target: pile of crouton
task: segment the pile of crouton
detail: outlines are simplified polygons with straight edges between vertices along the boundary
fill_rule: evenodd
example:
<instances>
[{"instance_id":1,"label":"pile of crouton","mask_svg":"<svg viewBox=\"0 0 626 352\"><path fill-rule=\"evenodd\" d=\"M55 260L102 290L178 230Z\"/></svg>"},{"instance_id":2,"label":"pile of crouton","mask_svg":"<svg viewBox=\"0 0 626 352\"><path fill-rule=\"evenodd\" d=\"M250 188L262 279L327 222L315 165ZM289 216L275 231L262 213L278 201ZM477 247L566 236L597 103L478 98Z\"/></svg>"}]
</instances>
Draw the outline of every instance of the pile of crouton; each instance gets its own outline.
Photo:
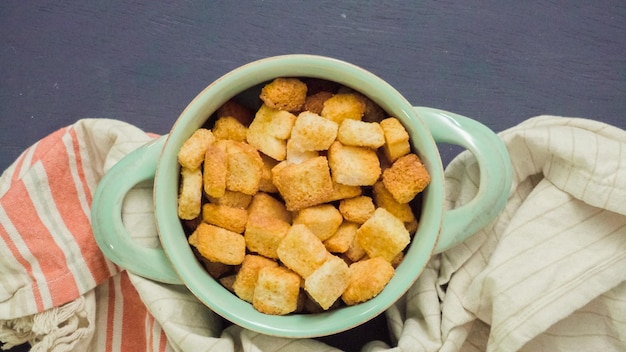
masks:
<instances>
[{"instance_id":1,"label":"pile of crouton","mask_svg":"<svg viewBox=\"0 0 626 352\"><path fill-rule=\"evenodd\" d=\"M429 174L418 156L412 152L407 131L398 119L389 116L371 100L352 89L322 79L282 77L265 84L259 93L259 109L252 110L231 99L216 112L212 125L198 129L181 147L177 157L181 167L178 214L187 232L190 245L209 273L240 298L250 303L259 311L267 314L314 313L367 301L380 293L390 280L419 224L411 204L430 182Z\"/></svg>"}]
</instances>

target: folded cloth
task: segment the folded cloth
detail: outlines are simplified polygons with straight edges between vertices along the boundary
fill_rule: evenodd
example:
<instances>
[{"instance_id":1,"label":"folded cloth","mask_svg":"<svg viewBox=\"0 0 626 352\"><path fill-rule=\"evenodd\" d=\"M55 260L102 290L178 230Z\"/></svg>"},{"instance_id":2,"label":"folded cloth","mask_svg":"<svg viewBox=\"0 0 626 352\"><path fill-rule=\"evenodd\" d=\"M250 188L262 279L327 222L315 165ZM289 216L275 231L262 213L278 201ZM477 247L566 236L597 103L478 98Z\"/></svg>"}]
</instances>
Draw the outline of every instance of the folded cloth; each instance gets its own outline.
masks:
<instances>
[{"instance_id":1,"label":"folded cloth","mask_svg":"<svg viewBox=\"0 0 626 352\"><path fill-rule=\"evenodd\" d=\"M422 275L408 293L386 312L394 346L375 340L362 347L362 351L402 350L443 351L583 350L626 351L626 174L626 131L590 120L542 116L527 121L500 134L509 149L515 172L512 192L502 215L462 244L432 258ZM0 339L6 348L29 341L33 351L240 351L330 351L334 348L312 339L295 340L262 335L235 326L221 327L221 321L183 286L161 284L128 273L107 260L97 248L90 226L90 199L102 175L124 156L154 138L133 126L116 120L85 119L51 134L25 151L0 177L0 316ZM151 182L137 185L126 197L122 217L129 232L146 246L158 246L152 210ZM471 153L462 153L446 169L447 205L450 209L469 201L477 193L478 167Z\"/></svg>"}]
</instances>

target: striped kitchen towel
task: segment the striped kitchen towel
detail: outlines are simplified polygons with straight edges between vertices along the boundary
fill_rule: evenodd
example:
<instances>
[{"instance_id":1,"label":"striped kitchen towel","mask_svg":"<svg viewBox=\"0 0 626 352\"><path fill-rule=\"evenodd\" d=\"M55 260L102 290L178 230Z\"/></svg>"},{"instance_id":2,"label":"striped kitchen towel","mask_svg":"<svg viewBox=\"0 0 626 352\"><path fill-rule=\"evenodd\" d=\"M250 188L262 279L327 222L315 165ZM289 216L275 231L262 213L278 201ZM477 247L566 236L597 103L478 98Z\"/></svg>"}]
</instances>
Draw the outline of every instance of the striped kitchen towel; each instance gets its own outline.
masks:
<instances>
[{"instance_id":1,"label":"striped kitchen towel","mask_svg":"<svg viewBox=\"0 0 626 352\"><path fill-rule=\"evenodd\" d=\"M411 290L386 312L394 346L377 341L353 348L371 352L385 350L453 351L626 350L626 142L626 131L585 119L538 116L500 134L510 152L516 174L506 210L496 220L462 244L434 257ZM102 256L94 240L90 225L90 203L100 177L123 156L154 138L133 126L116 120L86 119L51 134L27 150L0 177L0 340L8 347L28 341L36 351L330 351L335 349L313 339L294 340L265 336L233 326L222 329L221 321L182 286L161 284L125 272ZM147 246L158 246L152 210L151 182L136 186L126 197L122 217L131 234ZM446 170L446 192L449 208L468 202L477 191L478 168L472 155L463 152Z\"/></svg>"}]
</instances>

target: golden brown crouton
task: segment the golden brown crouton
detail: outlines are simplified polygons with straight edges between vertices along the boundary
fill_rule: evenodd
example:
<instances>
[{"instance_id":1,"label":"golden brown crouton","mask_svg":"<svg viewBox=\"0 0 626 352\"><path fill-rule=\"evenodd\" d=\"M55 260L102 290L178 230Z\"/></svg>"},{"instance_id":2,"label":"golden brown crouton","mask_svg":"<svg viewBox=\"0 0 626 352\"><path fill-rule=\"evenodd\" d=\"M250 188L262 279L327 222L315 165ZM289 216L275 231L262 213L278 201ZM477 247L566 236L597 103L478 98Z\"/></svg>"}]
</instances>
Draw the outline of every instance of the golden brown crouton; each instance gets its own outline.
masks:
<instances>
[{"instance_id":1,"label":"golden brown crouton","mask_svg":"<svg viewBox=\"0 0 626 352\"><path fill-rule=\"evenodd\" d=\"M373 216L360 226L356 234L357 241L370 258L381 257L388 261L390 261L407 246L410 241L410 236L402 221L383 208L377 208Z\"/></svg>"},{"instance_id":2,"label":"golden brown crouton","mask_svg":"<svg viewBox=\"0 0 626 352\"><path fill-rule=\"evenodd\" d=\"M225 149L220 147L215 143L208 147L206 152L205 159L203 166L203 184L204 190L207 196L216 197L222 197L226 191L227 163L228 158Z\"/></svg>"},{"instance_id":3,"label":"golden brown crouton","mask_svg":"<svg viewBox=\"0 0 626 352\"><path fill-rule=\"evenodd\" d=\"M322 242L305 225L298 224L291 226L286 236L283 239L278 247L277 253L281 262L290 269L297 273L302 277L306 279L310 274L323 264L331 254L326 249Z\"/></svg>"},{"instance_id":4,"label":"golden brown crouton","mask_svg":"<svg viewBox=\"0 0 626 352\"><path fill-rule=\"evenodd\" d=\"M295 273L284 267L279 266L277 267L264 267L259 272L254 291L253 300L253 306L260 312L273 315L284 315L293 312L297 309L299 298L301 282L301 278Z\"/></svg>"},{"instance_id":5,"label":"golden brown crouton","mask_svg":"<svg viewBox=\"0 0 626 352\"><path fill-rule=\"evenodd\" d=\"M361 195L363 190L360 186L354 186L346 185L333 181L333 190L329 197L324 200L324 202L331 202L348 198L352 198Z\"/></svg>"},{"instance_id":6,"label":"golden brown crouton","mask_svg":"<svg viewBox=\"0 0 626 352\"><path fill-rule=\"evenodd\" d=\"M262 216L276 218L288 223L292 223L292 213L287 210L283 202L264 192L259 192L254 195L248 209L249 216Z\"/></svg>"},{"instance_id":7,"label":"golden brown crouton","mask_svg":"<svg viewBox=\"0 0 626 352\"><path fill-rule=\"evenodd\" d=\"M278 263L262 256L254 255L246 255L240 269L236 275L233 285L233 289L238 297L248 302L252 303L253 299L255 286L257 281L259 272L262 268L269 267L277 267Z\"/></svg>"},{"instance_id":8,"label":"golden brown crouton","mask_svg":"<svg viewBox=\"0 0 626 352\"><path fill-rule=\"evenodd\" d=\"M363 223L372 216L376 208L373 201L371 197L365 196L357 196L359 197L350 198L341 200L339 204L339 210L345 219L359 224Z\"/></svg>"},{"instance_id":9,"label":"golden brown crouton","mask_svg":"<svg viewBox=\"0 0 626 352\"><path fill-rule=\"evenodd\" d=\"M279 77L264 86L261 91L260 97L264 104L269 106L275 109L296 112L301 110L306 98L307 92L307 88L306 84L296 78L289 78Z\"/></svg>"},{"instance_id":10,"label":"golden brown crouton","mask_svg":"<svg viewBox=\"0 0 626 352\"><path fill-rule=\"evenodd\" d=\"M251 202L252 196L244 193L226 190L223 196L218 198L209 196L208 198L211 203L245 209L249 206L250 202Z\"/></svg>"},{"instance_id":11,"label":"golden brown crouton","mask_svg":"<svg viewBox=\"0 0 626 352\"><path fill-rule=\"evenodd\" d=\"M201 208L202 194L202 174L200 169L190 169L183 167L181 169L181 177L178 201L178 215L180 219L190 220L199 216Z\"/></svg>"},{"instance_id":12,"label":"golden brown crouton","mask_svg":"<svg viewBox=\"0 0 626 352\"><path fill-rule=\"evenodd\" d=\"M316 151L327 150L337 137L338 124L311 112L305 111L298 115L292 130L290 138L288 142L289 148L293 148L300 151Z\"/></svg>"},{"instance_id":13,"label":"golden brown crouton","mask_svg":"<svg viewBox=\"0 0 626 352\"><path fill-rule=\"evenodd\" d=\"M343 93L341 94L337 94L325 101L321 114L324 117L339 124L344 120L347 119L361 120L365 110L365 103L359 95L350 93Z\"/></svg>"},{"instance_id":14,"label":"golden brown crouton","mask_svg":"<svg viewBox=\"0 0 626 352\"><path fill-rule=\"evenodd\" d=\"M286 204L287 210L292 211L319 204L329 198L333 191L333 184L326 157L321 156L319 157L307 160L299 164L291 164L283 165L279 164L272 170L274 183L278 189Z\"/></svg>"},{"instance_id":15,"label":"golden brown crouton","mask_svg":"<svg viewBox=\"0 0 626 352\"><path fill-rule=\"evenodd\" d=\"M384 133L378 122L367 122L358 120L346 119L340 124L337 134L337 140L345 145L366 147L369 148L376 149L382 146L385 142Z\"/></svg>"},{"instance_id":16,"label":"golden brown crouton","mask_svg":"<svg viewBox=\"0 0 626 352\"><path fill-rule=\"evenodd\" d=\"M386 188L383 182L379 180L373 187L373 195L376 206L384 208L391 213L396 217L405 223L411 223L416 220L412 209L409 203L401 203L397 202L390 192Z\"/></svg>"},{"instance_id":17,"label":"golden brown crouton","mask_svg":"<svg viewBox=\"0 0 626 352\"><path fill-rule=\"evenodd\" d=\"M248 220L244 234L247 249L251 252L259 254L269 258L277 259L278 255L277 250L281 242L288 232L290 228L290 224L278 218L261 214L253 213L248 216Z\"/></svg>"},{"instance_id":18,"label":"golden brown crouton","mask_svg":"<svg viewBox=\"0 0 626 352\"><path fill-rule=\"evenodd\" d=\"M407 131L398 119L393 117L380 121L380 125L384 132L385 139L385 143L383 147L386 157L392 162L400 157L409 153L410 151L409 136Z\"/></svg>"},{"instance_id":19,"label":"golden brown crouton","mask_svg":"<svg viewBox=\"0 0 626 352\"><path fill-rule=\"evenodd\" d=\"M246 136L248 143L263 153L279 161L285 160L286 155L286 139L290 136L292 128L296 120L296 116L286 111L282 111L271 108L263 104L256 114L254 119L248 128Z\"/></svg>"},{"instance_id":20,"label":"golden brown crouton","mask_svg":"<svg viewBox=\"0 0 626 352\"><path fill-rule=\"evenodd\" d=\"M241 233L244 231L248 216L248 212L244 209L209 203L207 203L202 206L202 217L205 222L234 232Z\"/></svg>"},{"instance_id":21,"label":"golden brown crouton","mask_svg":"<svg viewBox=\"0 0 626 352\"><path fill-rule=\"evenodd\" d=\"M318 268L309 276L305 280L304 287L309 296L317 302L324 310L328 310L333 304L342 294L345 290L350 280L350 270L347 264L342 259L332 256Z\"/></svg>"},{"instance_id":22,"label":"golden brown crouton","mask_svg":"<svg viewBox=\"0 0 626 352\"><path fill-rule=\"evenodd\" d=\"M246 249L245 245L245 241L242 235L216 226L205 223L201 223L188 240L190 244L197 248L198 252L204 257L211 261L231 265L236 265L241 264L244 258Z\"/></svg>"},{"instance_id":23,"label":"golden brown crouton","mask_svg":"<svg viewBox=\"0 0 626 352\"><path fill-rule=\"evenodd\" d=\"M212 132L215 138L219 140L222 139L227 139L242 142L246 140L247 131L247 127L245 126L234 117L230 116L224 116L217 119L213 128Z\"/></svg>"},{"instance_id":24,"label":"golden brown crouton","mask_svg":"<svg viewBox=\"0 0 626 352\"><path fill-rule=\"evenodd\" d=\"M344 221L337 230L331 237L327 239L323 242L328 251L332 253L345 253L350 247L354 240L359 224L352 222Z\"/></svg>"},{"instance_id":25,"label":"golden brown crouton","mask_svg":"<svg viewBox=\"0 0 626 352\"><path fill-rule=\"evenodd\" d=\"M293 224L303 224L317 236L322 241L334 235L337 230L343 221L343 218L340 212L331 204L321 204L299 210L293 220Z\"/></svg>"},{"instance_id":26,"label":"golden brown crouton","mask_svg":"<svg viewBox=\"0 0 626 352\"><path fill-rule=\"evenodd\" d=\"M346 289L342 295L342 300L348 305L352 305L364 302L378 295L384 288L393 276L395 271L391 264L383 258L378 257L356 262L350 265L350 281Z\"/></svg>"},{"instance_id":27,"label":"golden brown crouton","mask_svg":"<svg viewBox=\"0 0 626 352\"><path fill-rule=\"evenodd\" d=\"M233 117L239 121L242 125L247 126L250 124L254 117L254 112L241 104L231 99L218 108L217 113L217 118L228 116Z\"/></svg>"},{"instance_id":28,"label":"golden brown crouton","mask_svg":"<svg viewBox=\"0 0 626 352\"><path fill-rule=\"evenodd\" d=\"M320 115L323 109L324 102L333 96L333 93L328 91L320 91L316 93L308 96L307 97L304 106L304 110Z\"/></svg>"},{"instance_id":29,"label":"golden brown crouton","mask_svg":"<svg viewBox=\"0 0 626 352\"><path fill-rule=\"evenodd\" d=\"M419 158L416 154L411 153L397 159L392 166L384 171L382 179L386 188L399 203L408 203L429 184L430 180L429 174Z\"/></svg>"},{"instance_id":30,"label":"golden brown crouton","mask_svg":"<svg viewBox=\"0 0 626 352\"><path fill-rule=\"evenodd\" d=\"M356 262L363 259L366 255L365 251L363 249L358 243L357 239L356 238L356 232L355 230L355 235L353 240L348 249L344 254L346 258L352 262Z\"/></svg>"},{"instance_id":31,"label":"golden brown crouton","mask_svg":"<svg viewBox=\"0 0 626 352\"><path fill-rule=\"evenodd\" d=\"M215 138L210 130L202 128L200 128L193 133L182 145L177 155L179 164L185 168L192 169L198 169L205 158L206 149L215 141Z\"/></svg>"},{"instance_id":32,"label":"golden brown crouton","mask_svg":"<svg viewBox=\"0 0 626 352\"><path fill-rule=\"evenodd\" d=\"M216 143L219 145L226 145L227 163L226 189L233 191L251 195L255 194L258 190L262 174L263 161L257 150L253 147L246 143L227 140L221 140Z\"/></svg>"},{"instance_id":33,"label":"golden brown crouton","mask_svg":"<svg viewBox=\"0 0 626 352\"><path fill-rule=\"evenodd\" d=\"M333 143L328 151L328 158L333 180L339 183L352 186L364 186L373 185L378 179L381 173L380 163L377 155L375 151L368 148L349 146L345 146L338 141Z\"/></svg>"}]
</instances>

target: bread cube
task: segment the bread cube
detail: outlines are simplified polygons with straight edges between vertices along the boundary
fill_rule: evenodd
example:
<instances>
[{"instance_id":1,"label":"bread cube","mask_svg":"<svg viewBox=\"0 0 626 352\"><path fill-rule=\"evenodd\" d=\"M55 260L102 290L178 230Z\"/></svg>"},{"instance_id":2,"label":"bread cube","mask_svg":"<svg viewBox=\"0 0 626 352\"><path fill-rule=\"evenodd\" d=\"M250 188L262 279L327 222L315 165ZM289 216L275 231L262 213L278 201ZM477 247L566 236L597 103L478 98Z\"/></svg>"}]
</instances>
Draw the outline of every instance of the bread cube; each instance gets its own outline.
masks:
<instances>
[{"instance_id":1,"label":"bread cube","mask_svg":"<svg viewBox=\"0 0 626 352\"><path fill-rule=\"evenodd\" d=\"M254 195L248 209L249 216L260 216L276 218L285 222L290 223L292 222L292 213L287 210L283 202L264 192L259 192Z\"/></svg>"},{"instance_id":2,"label":"bread cube","mask_svg":"<svg viewBox=\"0 0 626 352\"><path fill-rule=\"evenodd\" d=\"M249 144L253 146L260 151L276 160L281 161L285 159L286 155L286 140L290 135L297 116L286 111L282 111L271 108L266 105L262 105L256 114L254 119L248 128L246 137Z\"/></svg>"},{"instance_id":3,"label":"bread cube","mask_svg":"<svg viewBox=\"0 0 626 352\"><path fill-rule=\"evenodd\" d=\"M306 291L312 299L316 301L324 310L328 310L343 293L348 285L350 280L350 270L347 264L342 259L332 256L309 276L305 280L304 286Z\"/></svg>"},{"instance_id":4,"label":"bread cube","mask_svg":"<svg viewBox=\"0 0 626 352\"><path fill-rule=\"evenodd\" d=\"M393 162L400 157L409 153L410 151L409 134L401 123L397 118L391 117L381 121L380 125L383 130L385 139L385 143L383 147L384 152L389 161Z\"/></svg>"},{"instance_id":5,"label":"bread cube","mask_svg":"<svg viewBox=\"0 0 626 352\"><path fill-rule=\"evenodd\" d=\"M411 223L417 220L409 203L401 203L397 202L393 196L386 188L383 182L379 180L373 187L373 196L376 206L384 208L391 213L396 217L405 223Z\"/></svg>"},{"instance_id":6,"label":"bread cube","mask_svg":"<svg viewBox=\"0 0 626 352\"><path fill-rule=\"evenodd\" d=\"M359 224L352 222L344 221L333 235L324 241L323 243L328 251L332 253L343 253L347 252L354 240Z\"/></svg>"},{"instance_id":7,"label":"bread cube","mask_svg":"<svg viewBox=\"0 0 626 352\"><path fill-rule=\"evenodd\" d=\"M348 250L343 253L345 257L346 258L350 261L352 262L356 262L362 260L366 255L365 251L363 249L358 243L356 236L356 231L352 242L348 248Z\"/></svg>"},{"instance_id":8,"label":"bread cube","mask_svg":"<svg viewBox=\"0 0 626 352\"><path fill-rule=\"evenodd\" d=\"M183 167L181 169L181 177L178 201L178 215L180 219L189 220L193 219L199 216L201 211L202 191L203 188L202 183L202 172L198 169L190 169Z\"/></svg>"},{"instance_id":9,"label":"bread cube","mask_svg":"<svg viewBox=\"0 0 626 352\"><path fill-rule=\"evenodd\" d=\"M205 223L201 223L188 239L189 243L196 248L201 255L211 261L231 265L237 265L242 263L245 256L246 247L244 237L237 233L212 225Z\"/></svg>"},{"instance_id":10,"label":"bread cube","mask_svg":"<svg viewBox=\"0 0 626 352\"><path fill-rule=\"evenodd\" d=\"M373 185L378 179L381 173L380 163L377 155L374 150L367 148L351 146L345 146L338 141L333 143L328 151L328 159L330 168L332 172L332 177L335 182L351 186L366 186Z\"/></svg>"},{"instance_id":11,"label":"bread cube","mask_svg":"<svg viewBox=\"0 0 626 352\"><path fill-rule=\"evenodd\" d=\"M337 230L343 221L343 218L340 212L332 204L320 204L320 205L309 207L299 210L293 220L293 224L303 224L317 236L322 241L334 235Z\"/></svg>"},{"instance_id":12,"label":"bread cube","mask_svg":"<svg viewBox=\"0 0 626 352\"><path fill-rule=\"evenodd\" d=\"M277 193L278 191L272 180L272 171L271 173L272 168L276 166L278 162L274 159L264 154L260 154L261 158L263 161L263 166L261 172L261 178L259 184L259 188L258 186L259 191L269 193Z\"/></svg>"},{"instance_id":13,"label":"bread cube","mask_svg":"<svg viewBox=\"0 0 626 352\"><path fill-rule=\"evenodd\" d=\"M363 223L372 216L376 208L373 201L371 197L365 196L360 196L341 200L339 204L339 210L345 220L361 224Z\"/></svg>"},{"instance_id":14,"label":"bread cube","mask_svg":"<svg viewBox=\"0 0 626 352\"><path fill-rule=\"evenodd\" d=\"M209 203L207 203L202 206L202 217L205 222L235 232L240 233L244 232L248 216L248 212L244 209Z\"/></svg>"},{"instance_id":15,"label":"bread cube","mask_svg":"<svg viewBox=\"0 0 626 352\"><path fill-rule=\"evenodd\" d=\"M225 148L220 147L215 143L208 147L205 156L205 160L203 166L203 185L204 191L208 196L215 197L222 197L226 191L227 165L228 157Z\"/></svg>"},{"instance_id":16,"label":"bread cube","mask_svg":"<svg viewBox=\"0 0 626 352\"><path fill-rule=\"evenodd\" d=\"M214 204L230 206L232 207L246 209L249 205L251 201L252 197L251 195L233 191L228 190L227 189L222 197L216 197L208 196L209 201Z\"/></svg>"},{"instance_id":17,"label":"bread cube","mask_svg":"<svg viewBox=\"0 0 626 352\"><path fill-rule=\"evenodd\" d=\"M279 77L264 86L261 91L260 97L264 104L278 110L295 111L300 111L305 102L307 94L307 87L305 83L296 78L283 77Z\"/></svg>"},{"instance_id":18,"label":"bread cube","mask_svg":"<svg viewBox=\"0 0 626 352\"><path fill-rule=\"evenodd\" d=\"M337 140L345 145L365 147L369 148L376 149L385 144L385 139L383 131L378 122L367 122L358 120L346 119L340 124L337 134Z\"/></svg>"},{"instance_id":19,"label":"bread cube","mask_svg":"<svg viewBox=\"0 0 626 352\"><path fill-rule=\"evenodd\" d=\"M226 189L233 191L251 195L255 194L258 190L262 175L263 161L257 150L253 147L246 143L227 140L221 140L217 142L218 146L222 145L226 145L227 162Z\"/></svg>"},{"instance_id":20,"label":"bread cube","mask_svg":"<svg viewBox=\"0 0 626 352\"><path fill-rule=\"evenodd\" d=\"M331 255L327 250L319 238L304 225L300 224L296 224L291 227L279 245L277 251L278 257L282 263L305 279L325 262L327 258Z\"/></svg>"},{"instance_id":21,"label":"bread cube","mask_svg":"<svg viewBox=\"0 0 626 352\"><path fill-rule=\"evenodd\" d=\"M365 104L360 95L352 93L339 93L326 100L325 100L323 108L321 112L321 116L337 123L340 124L346 119L362 120L365 109Z\"/></svg>"},{"instance_id":22,"label":"bread cube","mask_svg":"<svg viewBox=\"0 0 626 352\"><path fill-rule=\"evenodd\" d=\"M283 239L287 234L290 228L290 224L278 218L270 216L265 216L261 214L254 213L249 215L244 235L246 247L250 252L257 253L266 257L275 259L279 258L277 250Z\"/></svg>"},{"instance_id":23,"label":"bread cube","mask_svg":"<svg viewBox=\"0 0 626 352\"><path fill-rule=\"evenodd\" d=\"M352 198L361 195L363 190L360 186L354 186L346 185L333 181L333 191L329 195L323 202L331 202L348 198Z\"/></svg>"},{"instance_id":24,"label":"bread cube","mask_svg":"<svg viewBox=\"0 0 626 352\"><path fill-rule=\"evenodd\" d=\"M224 139L233 140L243 142L246 140L247 131L247 127L240 122L233 116L225 116L217 119L214 126L212 130L214 137L219 140Z\"/></svg>"},{"instance_id":25,"label":"bread cube","mask_svg":"<svg viewBox=\"0 0 626 352\"><path fill-rule=\"evenodd\" d=\"M231 99L226 102L218 108L217 113L216 111L217 118L228 116L233 117L243 125L248 126L254 118L254 112L248 108L236 101Z\"/></svg>"},{"instance_id":26,"label":"bread cube","mask_svg":"<svg viewBox=\"0 0 626 352\"><path fill-rule=\"evenodd\" d=\"M327 158L322 156L307 160L299 164L279 164L272 170L273 176L273 181L279 191L285 202L287 210L293 211L322 203L332 195L333 189L333 184Z\"/></svg>"},{"instance_id":27,"label":"bread cube","mask_svg":"<svg viewBox=\"0 0 626 352\"><path fill-rule=\"evenodd\" d=\"M295 311L298 306L301 282L301 278L295 273L284 267L279 266L277 267L264 267L259 272L254 291L253 300L253 307L262 313L274 315L284 315Z\"/></svg>"},{"instance_id":28,"label":"bread cube","mask_svg":"<svg viewBox=\"0 0 626 352\"><path fill-rule=\"evenodd\" d=\"M333 93L328 91L320 91L308 96L305 101L304 108L305 111L309 111L316 114L320 115L323 109L324 103L325 101L333 96Z\"/></svg>"},{"instance_id":29,"label":"bread cube","mask_svg":"<svg viewBox=\"0 0 626 352\"><path fill-rule=\"evenodd\" d=\"M288 147L300 151L316 151L327 150L337 137L338 124L312 112L304 111L298 115L292 130L290 140L289 138Z\"/></svg>"},{"instance_id":30,"label":"bread cube","mask_svg":"<svg viewBox=\"0 0 626 352\"><path fill-rule=\"evenodd\" d=\"M350 265L350 280L348 285L342 296L342 300L348 305L353 305L364 302L378 295L384 288L393 276L395 271L392 265L387 260L377 257L356 262Z\"/></svg>"},{"instance_id":31,"label":"bread cube","mask_svg":"<svg viewBox=\"0 0 626 352\"><path fill-rule=\"evenodd\" d=\"M401 203L408 203L419 193L423 191L430 182L430 176L424 165L416 154L410 153L399 158L393 163L391 167L386 169L383 173L382 179L386 189L391 193L395 200Z\"/></svg>"},{"instance_id":32,"label":"bread cube","mask_svg":"<svg viewBox=\"0 0 626 352\"><path fill-rule=\"evenodd\" d=\"M215 141L215 138L210 130L202 128L200 128L193 133L182 145L177 155L178 161L183 168L194 169L198 169L204 160L207 148Z\"/></svg>"},{"instance_id":33,"label":"bread cube","mask_svg":"<svg viewBox=\"0 0 626 352\"><path fill-rule=\"evenodd\" d=\"M278 267L278 263L262 256L247 254L244 259L240 269L236 275L234 282L232 286L233 290L238 297L248 302L253 303L254 291L260 270L266 267Z\"/></svg>"},{"instance_id":34,"label":"bread cube","mask_svg":"<svg viewBox=\"0 0 626 352\"><path fill-rule=\"evenodd\" d=\"M377 208L373 216L360 226L356 234L356 238L359 244L370 258L381 257L390 262L399 253L410 243L410 236L402 221L383 208Z\"/></svg>"},{"instance_id":35,"label":"bread cube","mask_svg":"<svg viewBox=\"0 0 626 352\"><path fill-rule=\"evenodd\" d=\"M315 158L320 156L320 152L311 150L312 151L302 151L299 146L297 146L293 143L291 139L287 143L287 151L286 159L289 163L296 164L301 163L307 160Z\"/></svg>"}]
</instances>

